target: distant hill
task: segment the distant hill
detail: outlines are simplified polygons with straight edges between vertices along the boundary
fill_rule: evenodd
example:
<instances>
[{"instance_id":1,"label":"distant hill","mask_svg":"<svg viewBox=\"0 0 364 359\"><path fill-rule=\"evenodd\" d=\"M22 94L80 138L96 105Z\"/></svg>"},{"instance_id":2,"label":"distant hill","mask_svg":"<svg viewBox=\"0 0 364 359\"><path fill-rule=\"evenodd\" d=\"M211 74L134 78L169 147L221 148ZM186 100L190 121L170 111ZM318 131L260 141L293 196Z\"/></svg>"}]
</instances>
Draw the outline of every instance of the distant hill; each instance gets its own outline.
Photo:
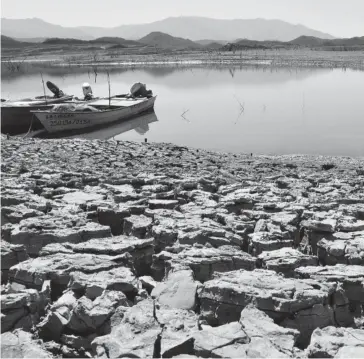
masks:
<instances>
[{"instance_id":1,"label":"distant hill","mask_svg":"<svg viewBox=\"0 0 364 359\"><path fill-rule=\"evenodd\" d=\"M319 38L311 36L301 36L289 42L296 45L307 46L318 46L323 44L326 39Z\"/></svg>"},{"instance_id":2,"label":"distant hill","mask_svg":"<svg viewBox=\"0 0 364 359\"><path fill-rule=\"evenodd\" d=\"M4 48L19 48L28 46L33 44L30 43L19 41L7 36L3 35L1 35L1 47Z\"/></svg>"},{"instance_id":3,"label":"distant hill","mask_svg":"<svg viewBox=\"0 0 364 359\"><path fill-rule=\"evenodd\" d=\"M224 46L221 43L217 42L211 42L203 46L204 49L211 50L217 50L222 48Z\"/></svg>"},{"instance_id":4,"label":"distant hill","mask_svg":"<svg viewBox=\"0 0 364 359\"><path fill-rule=\"evenodd\" d=\"M23 42L34 43L40 43L44 42L47 38L48 37L35 37L33 38L15 38L15 40Z\"/></svg>"},{"instance_id":5,"label":"distant hill","mask_svg":"<svg viewBox=\"0 0 364 359\"><path fill-rule=\"evenodd\" d=\"M123 38L117 37L101 37L93 40L91 40L88 42L95 43L104 43L111 44L120 45L124 47L135 46L141 46L140 42L132 40L127 40Z\"/></svg>"},{"instance_id":6,"label":"distant hill","mask_svg":"<svg viewBox=\"0 0 364 359\"><path fill-rule=\"evenodd\" d=\"M202 48L202 45L196 43L188 39L181 38L172 36L161 32L153 32L140 39L139 42L145 44L158 47L164 49L195 49Z\"/></svg>"},{"instance_id":7,"label":"distant hill","mask_svg":"<svg viewBox=\"0 0 364 359\"><path fill-rule=\"evenodd\" d=\"M71 45L76 44L74 45L81 44L85 44L89 42L87 41L78 39L68 38L48 38L42 42L44 43L42 44L53 45Z\"/></svg>"},{"instance_id":8,"label":"distant hill","mask_svg":"<svg viewBox=\"0 0 364 359\"><path fill-rule=\"evenodd\" d=\"M204 46L209 45L214 43L215 44L226 45L224 44L228 43L228 41L220 40L211 40L205 39L201 40L196 40L195 42L199 44Z\"/></svg>"},{"instance_id":9,"label":"distant hill","mask_svg":"<svg viewBox=\"0 0 364 359\"><path fill-rule=\"evenodd\" d=\"M301 36L289 42L275 41L256 41L245 39L240 39L233 43L226 44L222 49L229 51L249 49L262 49L285 48L296 48L307 47L312 49L329 50L364 50L364 37L357 37L345 39L325 39L309 36Z\"/></svg>"},{"instance_id":10,"label":"distant hill","mask_svg":"<svg viewBox=\"0 0 364 359\"><path fill-rule=\"evenodd\" d=\"M200 17L170 17L165 19L145 24L122 25L117 27L107 28L86 26L76 27L65 27L48 23L38 18L28 19L2 19L1 29L1 33L7 36L19 38L30 38L43 37L46 33L48 37L71 38L86 40L102 37L119 37L136 40L146 36L152 32L160 32L169 34L174 37L178 37L194 41L204 39L213 39L214 42L221 41L233 41L238 38L243 38L261 41L265 40L286 41L290 41L304 35L327 39L333 39L332 35L311 29L302 25L295 25L279 20L257 19L236 19L232 20L220 19L215 19Z\"/></svg>"},{"instance_id":11,"label":"distant hill","mask_svg":"<svg viewBox=\"0 0 364 359\"><path fill-rule=\"evenodd\" d=\"M292 40L291 43L303 46L308 46L312 47L319 46L364 46L364 36L362 37L358 37L338 39L323 39L315 37L307 36L301 36L296 39Z\"/></svg>"},{"instance_id":12,"label":"distant hill","mask_svg":"<svg viewBox=\"0 0 364 359\"><path fill-rule=\"evenodd\" d=\"M43 44L48 45L73 45L94 44L98 44L109 45L115 48L122 48L136 46L143 46L139 42L131 40L126 40L122 38L116 37L104 37L91 40L84 40L69 38L49 38L43 41Z\"/></svg>"}]
</instances>

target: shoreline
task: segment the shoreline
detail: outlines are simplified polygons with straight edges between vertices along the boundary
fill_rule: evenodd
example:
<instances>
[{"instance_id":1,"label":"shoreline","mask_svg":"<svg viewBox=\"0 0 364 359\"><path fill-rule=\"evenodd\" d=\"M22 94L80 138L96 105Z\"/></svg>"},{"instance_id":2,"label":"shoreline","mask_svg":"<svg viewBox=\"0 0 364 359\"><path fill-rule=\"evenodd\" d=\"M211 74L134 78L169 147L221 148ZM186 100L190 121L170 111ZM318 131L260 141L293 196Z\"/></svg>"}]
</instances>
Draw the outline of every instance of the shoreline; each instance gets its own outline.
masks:
<instances>
[{"instance_id":1,"label":"shoreline","mask_svg":"<svg viewBox=\"0 0 364 359\"><path fill-rule=\"evenodd\" d=\"M12 66L20 66L41 64L47 67L80 67L84 66L91 67L104 66L111 67L116 66L128 68L133 67L137 68L148 66L172 66L177 67L222 65L220 66L256 66L264 68L286 67L291 68L338 68L364 71L364 51L317 51L302 49L300 50L248 50L239 52L219 51L204 52L194 51L186 51L171 53L159 53L143 54L101 51L96 54L89 52L69 52L65 54L40 53L36 55L19 55L11 52L3 54L1 59L2 65L6 71L12 71Z\"/></svg>"}]
</instances>

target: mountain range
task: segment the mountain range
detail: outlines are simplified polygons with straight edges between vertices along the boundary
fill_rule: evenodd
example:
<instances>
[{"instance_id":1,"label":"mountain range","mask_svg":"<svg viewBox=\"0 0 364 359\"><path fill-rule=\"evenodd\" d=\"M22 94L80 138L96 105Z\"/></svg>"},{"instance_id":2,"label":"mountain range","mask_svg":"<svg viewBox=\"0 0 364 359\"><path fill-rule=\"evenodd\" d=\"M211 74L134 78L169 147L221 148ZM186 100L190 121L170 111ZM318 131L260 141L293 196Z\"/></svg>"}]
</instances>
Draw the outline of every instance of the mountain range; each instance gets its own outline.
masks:
<instances>
[{"instance_id":1,"label":"mountain range","mask_svg":"<svg viewBox=\"0 0 364 359\"><path fill-rule=\"evenodd\" d=\"M166 33L174 37L178 37L194 41L204 39L212 39L217 42L222 41L234 41L239 38L262 41L266 40L279 41L290 41L301 36L309 36L327 39L334 39L332 35L311 29L302 25L295 25L279 20L255 19L237 19L231 20L206 18L202 17L170 17L159 21L143 24L123 25L111 28L93 27L89 26L67 27L52 24L38 18L24 19L12 19L2 18L1 25L1 33L12 38L21 38L24 42L28 38L44 38L45 33L48 38L58 37L59 38L70 38L86 40L90 40L102 37L120 37L132 40L140 39L153 32L161 32Z\"/></svg>"}]
</instances>

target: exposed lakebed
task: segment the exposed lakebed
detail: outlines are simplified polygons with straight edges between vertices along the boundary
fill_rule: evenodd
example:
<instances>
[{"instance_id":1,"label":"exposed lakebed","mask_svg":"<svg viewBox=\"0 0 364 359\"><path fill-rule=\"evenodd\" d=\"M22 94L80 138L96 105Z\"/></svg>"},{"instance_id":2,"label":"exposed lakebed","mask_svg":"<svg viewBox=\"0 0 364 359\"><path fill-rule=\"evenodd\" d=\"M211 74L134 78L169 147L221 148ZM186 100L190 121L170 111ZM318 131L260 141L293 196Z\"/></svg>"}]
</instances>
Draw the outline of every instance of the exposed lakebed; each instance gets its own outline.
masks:
<instances>
[{"instance_id":1,"label":"exposed lakebed","mask_svg":"<svg viewBox=\"0 0 364 359\"><path fill-rule=\"evenodd\" d=\"M2 138L2 234L1 249L2 281L1 294L2 328L1 343L2 357L93 357L104 358L131 357L160 358L184 356L203 357L355 358L364 357L364 161L358 158L307 156L257 156L211 152L172 145L113 141L9 139Z\"/></svg>"},{"instance_id":2,"label":"exposed lakebed","mask_svg":"<svg viewBox=\"0 0 364 359\"><path fill-rule=\"evenodd\" d=\"M155 110L158 121L153 120L149 127L143 124L144 130L119 133L116 130L107 134L121 140L142 140L146 137L153 142L167 142L199 148L236 152L284 154L295 153L360 156L364 155L364 102L361 97L364 92L364 72L351 70L316 68L280 68L256 66L235 67L230 68L224 67L203 68L199 67L166 67L138 69L123 69L110 67L111 85L111 94L126 93L132 84L138 81L145 83L157 96ZM96 96L108 96L107 76L104 70L98 69L96 80L93 69L64 67L55 69L43 68L43 76L58 85L64 92L81 97L81 84L89 81ZM2 97L16 98L34 96L43 92L39 73L25 73L2 77ZM105 138L105 133L99 131L87 135L87 138Z\"/></svg>"}]
</instances>

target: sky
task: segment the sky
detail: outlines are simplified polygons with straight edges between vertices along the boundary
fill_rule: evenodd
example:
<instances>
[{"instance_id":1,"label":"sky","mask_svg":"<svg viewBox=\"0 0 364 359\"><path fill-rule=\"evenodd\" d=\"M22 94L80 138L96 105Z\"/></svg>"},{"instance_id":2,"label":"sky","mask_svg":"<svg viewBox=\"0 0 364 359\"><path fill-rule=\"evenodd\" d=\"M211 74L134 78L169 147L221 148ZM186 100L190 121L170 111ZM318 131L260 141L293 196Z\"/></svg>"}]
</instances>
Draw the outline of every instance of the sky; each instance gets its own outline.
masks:
<instances>
[{"instance_id":1,"label":"sky","mask_svg":"<svg viewBox=\"0 0 364 359\"><path fill-rule=\"evenodd\" d=\"M181 0L76 0L1 0L1 17L20 19L37 17L49 22L64 26L87 26L112 27L127 24L147 23L173 16L200 16L224 19L250 19L255 18L278 19L297 24L302 24L313 29L325 32L337 37L364 36L364 0Z\"/></svg>"}]
</instances>

